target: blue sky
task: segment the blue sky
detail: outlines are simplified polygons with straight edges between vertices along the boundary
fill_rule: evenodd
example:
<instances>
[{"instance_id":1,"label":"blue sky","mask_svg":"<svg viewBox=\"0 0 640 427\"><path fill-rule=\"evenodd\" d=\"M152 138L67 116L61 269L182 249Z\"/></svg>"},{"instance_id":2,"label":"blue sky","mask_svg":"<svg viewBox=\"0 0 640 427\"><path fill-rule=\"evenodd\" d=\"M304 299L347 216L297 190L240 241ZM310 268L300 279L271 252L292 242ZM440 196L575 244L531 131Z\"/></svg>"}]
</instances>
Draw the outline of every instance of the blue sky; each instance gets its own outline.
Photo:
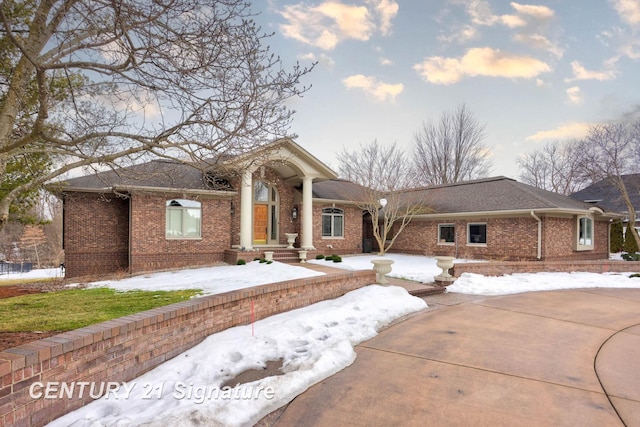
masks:
<instances>
[{"instance_id":1,"label":"blue sky","mask_svg":"<svg viewBox=\"0 0 640 427\"><path fill-rule=\"evenodd\" d=\"M486 124L486 140L493 164L492 174L518 178L517 157L551 141L582 137L590 124L615 119L640 112L640 0L557 0L512 2L488 0L321 0L309 1L270 0L254 3L254 10L261 14L256 18L265 31L276 32L270 43L273 51L289 65L298 61L305 66L316 60L319 64L303 82L313 86L303 98L292 101L289 106L296 111L292 129L298 135L297 142L331 167L337 168L336 154L344 148L352 150L375 139L384 144L397 144L410 151L414 134L424 121L437 120L441 114L465 103L479 121Z\"/></svg>"}]
</instances>

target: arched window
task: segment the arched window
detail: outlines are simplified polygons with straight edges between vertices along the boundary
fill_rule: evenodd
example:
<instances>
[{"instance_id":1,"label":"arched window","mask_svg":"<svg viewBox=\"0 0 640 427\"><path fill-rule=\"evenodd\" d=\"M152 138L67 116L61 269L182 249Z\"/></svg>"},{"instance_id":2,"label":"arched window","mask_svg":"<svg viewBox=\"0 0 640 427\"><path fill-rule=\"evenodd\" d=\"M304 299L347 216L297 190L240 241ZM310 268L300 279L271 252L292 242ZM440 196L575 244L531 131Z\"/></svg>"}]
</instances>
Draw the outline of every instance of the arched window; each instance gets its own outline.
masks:
<instances>
[{"instance_id":1,"label":"arched window","mask_svg":"<svg viewBox=\"0 0 640 427\"><path fill-rule=\"evenodd\" d=\"M593 219L587 216L578 216L577 233L577 250L584 250L593 249L594 245L594 234Z\"/></svg>"},{"instance_id":2,"label":"arched window","mask_svg":"<svg viewBox=\"0 0 640 427\"><path fill-rule=\"evenodd\" d=\"M323 208L322 213L322 237L344 237L344 212L342 209L334 208Z\"/></svg>"},{"instance_id":3,"label":"arched window","mask_svg":"<svg viewBox=\"0 0 640 427\"><path fill-rule=\"evenodd\" d=\"M201 238L201 203L196 201L181 199L166 200L166 237L175 239L196 238Z\"/></svg>"}]
</instances>

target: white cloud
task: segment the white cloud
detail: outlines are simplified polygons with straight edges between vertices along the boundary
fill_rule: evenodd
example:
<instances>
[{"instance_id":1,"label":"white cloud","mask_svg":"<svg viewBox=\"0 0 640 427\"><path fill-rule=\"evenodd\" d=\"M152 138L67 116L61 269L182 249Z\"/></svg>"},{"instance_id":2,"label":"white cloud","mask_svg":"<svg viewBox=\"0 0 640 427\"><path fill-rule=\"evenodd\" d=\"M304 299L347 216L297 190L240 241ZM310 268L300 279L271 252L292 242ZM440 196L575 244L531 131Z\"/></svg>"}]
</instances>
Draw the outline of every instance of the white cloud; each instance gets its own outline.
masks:
<instances>
[{"instance_id":1,"label":"white cloud","mask_svg":"<svg viewBox=\"0 0 640 427\"><path fill-rule=\"evenodd\" d=\"M573 61L571 64L573 73L573 77L565 79L566 82L581 80L595 80L604 81L614 79L616 74L614 70L610 69L603 71L592 71L588 70L578 61Z\"/></svg>"},{"instance_id":2,"label":"white cloud","mask_svg":"<svg viewBox=\"0 0 640 427\"><path fill-rule=\"evenodd\" d=\"M496 17L497 22L498 22L510 28L524 27L528 23L521 17L516 15L503 15Z\"/></svg>"},{"instance_id":3,"label":"white cloud","mask_svg":"<svg viewBox=\"0 0 640 427\"><path fill-rule=\"evenodd\" d=\"M631 25L636 25L640 24L640 0L610 0L613 6L619 15L622 20Z\"/></svg>"},{"instance_id":4,"label":"white cloud","mask_svg":"<svg viewBox=\"0 0 640 427\"><path fill-rule=\"evenodd\" d=\"M577 139L582 138L587 135L591 124L588 123L574 122L550 130L540 131L526 138L526 140L537 142L540 141L554 140Z\"/></svg>"},{"instance_id":5,"label":"white cloud","mask_svg":"<svg viewBox=\"0 0 640 427\"><path fill-rule=\"evenodd\" d=\"M549 19L554 16L554 11L546 6L536 5L524 5L514 2L509 3L519 14L524 15L530 16L536 19L540 20L544 20Z\"/></svg>"},{"instance_id":6,"label":"white cloud","mask_svg":"<svg viewBox=\"0 0 640 427\"><path fill-rule=\"evenodd\" d=\"M380 30L383 35L389 35L391 28L391 22L398 12L400 6L395 1L389 0L368 0L366 3L373 4L375 9L378 13L379 18L380 22Z\"/></svg>"},{"instance_id":7,"label":"white cloud","mask_svg":"<svg viewBox=\"0 0 640 427\"><path fill-rule=\"evenodd\" d=\"M325 54L320 54L319 56L311 52L298 56L298 59L307 61L316 62L322 66L326 68L332 70L335 66L335 62L332 57Z\"/></svg>"},{"instance_id":8,"label":"white cloud","mask_svg":"<svg viewBox=\"0 0 640 427\"><path fill-rule=\"evenodd\" d=\"M393 61L387 58L382 57L381 59L380 57L380 64L386 66L392 65L393 63Z\"/></svg>"},{"instance_id":9,"label":"white cloud","mask_svg":"<svg viewBox=\"0 0 640 427\"><path fill-rule=\"evenodd\" d=\"M478 30L474 27L470 25L463 25L460 29L449 35L441 35L436 38L442 43L450 43L454 42L459 44L463 44L472 40L477 39L479 35Z\"/></svg>"},{"instance_id":10,"label":"white cloud","mask_svg":"<svg viewBox=\"0 0 640 427\"><path fill-rule=\"evenodd\" d=\"M431 57L427 58L421 63L414 65L414 70L426 81L436 84L454 84L466 76L480 76L514 78L533 78L544 72L548 72L552 69L544 62L532 57L506 53L496 49L486 47L469 49L464 56L457 58Z\"/></svg>"},{"instance_id":11,"label":"white cloud","mask_svg":"<svg viewBox=\"0 0 640 427\"><path fill-rule=\"evenodd\" d=\"M376 77L359 74L357 75L353 75L343 79L343 83L347 89L360 89L377 101L381 102L390 101L394 101L396 96L402 92L405 87L401 84L390 84L379 81Z\"/></svg>"},{"instance_id":12,"label":"white cloud","mask_svg":"<svg viewBox=\"0 0 640 427\"><path fill-rule=\"evenodd\" d=\"M561 58L565 52L558 45L552 42L544 36L539 34L529 34L521 33L515 35L513 39L518 42L522 43L535 49L547 51L551 53L558 58Z\"/></svg>"},{"instance_id":13,"label":"white cloud","mask_svg":"<svg viewBox=\"0 0 640 427\"><path fill-rule=\"evenodd\" d=\"M567 89L566 93L568 97L568 101L570 104L577 105L582 104L584 99L583 98L580 87L576 86L574 86Z\"/></svg>"},{"instance_id":14,"label":"white cloud","mask_svg":"<svg viewBox=\"0 0 640 427\"><path fill-rule=\"evenodd\" d=\"M547 20L554 16L554 11L546 6L532 5L525 5L514 2L509 3L516 12L516 14L511 14L497 15L493 13L490 2L486 0L471 0L465 2L467 14L471 17L472 22L477 25L488 26L493 26L499 24L512 28L523 27L528 24L527 18L531 18L537 20Z\"/></svg>"},{"instance_id":15,"label":"white cloud","mask_svg":"<svg viewBox=\"0 0 640 427\"><path fill-rule=\"evenodd\" d=\"M398 10L398 4L391 0L366 0L360 5L352 5L344 4L338 1L326 0L315 6L301 3L285 6L279 13L288 22L279 26L284 36L326 50L331 50L342 41L350 39L364 41L369 40L377 29L383 35L389 34L391 29L391 22Z\"/></svg>"}]
</instances>

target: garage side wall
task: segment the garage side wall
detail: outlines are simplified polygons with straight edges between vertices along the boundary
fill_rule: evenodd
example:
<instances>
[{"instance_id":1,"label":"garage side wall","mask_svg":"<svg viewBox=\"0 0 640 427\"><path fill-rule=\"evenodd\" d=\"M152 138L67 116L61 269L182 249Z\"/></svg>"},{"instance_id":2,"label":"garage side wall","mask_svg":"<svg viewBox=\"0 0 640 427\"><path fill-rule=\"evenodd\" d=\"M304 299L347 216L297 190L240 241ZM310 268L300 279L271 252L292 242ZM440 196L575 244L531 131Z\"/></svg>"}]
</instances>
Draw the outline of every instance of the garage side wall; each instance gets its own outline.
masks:
<instances>
[{"instance_id":1,"label":"garage side wall","mask_svg":"<svg viewBox=\"0 0 640 427\"><path fill-rule=\"evenodd\" d=\"M128 270L129 212L129 200L112 195L104 195L89 193L66 193L64 197L64 234L63 241L65 256L66 278L114 273Z\"/></svg>"}]
</instances>

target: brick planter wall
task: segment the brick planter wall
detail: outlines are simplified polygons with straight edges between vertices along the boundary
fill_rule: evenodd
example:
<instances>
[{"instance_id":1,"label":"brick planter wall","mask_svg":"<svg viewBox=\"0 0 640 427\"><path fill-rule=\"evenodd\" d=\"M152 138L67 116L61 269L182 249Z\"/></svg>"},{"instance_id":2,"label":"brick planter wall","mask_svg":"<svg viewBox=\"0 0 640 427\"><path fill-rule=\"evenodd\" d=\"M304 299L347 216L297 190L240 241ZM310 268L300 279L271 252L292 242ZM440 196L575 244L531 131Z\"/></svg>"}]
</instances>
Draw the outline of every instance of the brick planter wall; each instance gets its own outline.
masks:
<instances>
[{"instance_id":1,"label":"brick planter wall","mask_svg":"<svg viewBox=\"0 0 640 427\"><path fill-rule=\"evenodd\" d=\"M336 298L350 291L375 282L375 272L367 270L288 281L199 298L147 311L68 332L0 352L0 426L41 426L90 402L90 398L86 392L84 398L32 399L29 393L32 383L67 382L95 382L100 383L129 381L196 345L211 334L234 326L251 323L250 307L253 301L256 320L328 299Z\"/></svg>"},{"instance_id":2,"label":"brick planter wall","mask_svg":"<svg viewBox=\"0 0 640 427\"><path fill-rule=\"evenodd\" d=\"M574 261L526 261L504 262L467 263L455 264L451 271L454 276L458 277L464 273L471 273L480 274L488 276L497 276L516 273L557 272L592 272L596 273L613 272L640 272L640 262L601 260L576 260Z\"/></svg>"}]
</instances>

